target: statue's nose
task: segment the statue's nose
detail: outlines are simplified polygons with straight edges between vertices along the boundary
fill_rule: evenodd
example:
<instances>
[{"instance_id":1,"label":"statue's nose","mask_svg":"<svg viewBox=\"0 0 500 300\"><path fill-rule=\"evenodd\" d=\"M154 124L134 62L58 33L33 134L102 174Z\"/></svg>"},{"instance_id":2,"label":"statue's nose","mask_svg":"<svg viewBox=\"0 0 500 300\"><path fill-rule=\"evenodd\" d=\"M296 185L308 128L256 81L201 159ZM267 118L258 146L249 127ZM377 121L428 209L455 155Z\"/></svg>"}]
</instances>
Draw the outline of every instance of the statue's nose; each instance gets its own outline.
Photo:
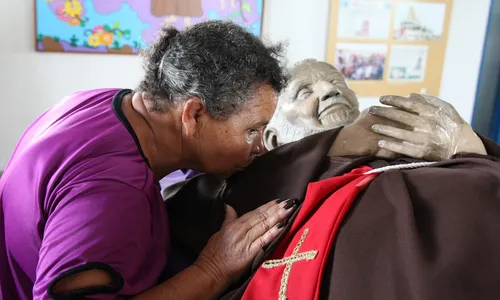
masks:
<instances>
[{"instance_id":1,"label":"statue's nose","mask_svg":"<svg viewBox=\"0 0 500 300\"><path fill-rule=\"evenodd\" d=\"M333 97L337 97L341 95L340 91L336 89L332 90L320 97L320 100L323 101L324 101L328 99Z\"/></svg>"}]
</instances>

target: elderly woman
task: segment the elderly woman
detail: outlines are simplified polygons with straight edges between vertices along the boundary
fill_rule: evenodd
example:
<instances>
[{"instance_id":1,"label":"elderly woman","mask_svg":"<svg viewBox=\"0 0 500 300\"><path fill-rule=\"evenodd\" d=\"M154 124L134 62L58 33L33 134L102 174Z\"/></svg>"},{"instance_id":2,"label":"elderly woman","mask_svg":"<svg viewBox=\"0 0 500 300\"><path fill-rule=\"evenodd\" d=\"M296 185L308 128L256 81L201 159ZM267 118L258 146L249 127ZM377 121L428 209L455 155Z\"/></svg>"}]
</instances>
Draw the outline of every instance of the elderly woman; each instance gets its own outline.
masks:
<instances>
[{"instance_id":1,"label":"elderly woman","mask_svg":"<svg viewBox=\"0 0 500 300\"><path fill-rule=\"evenodd\" d=\"M237 219L234 209L228 207L225 225L211 240L193 265L169 280L157 285L166 264L170 246L168 221L157 181L176 169L195 169L207 173L229 174L246 167L262 150L261 139L262 129L274 113L276 95L282 89L285 80L278 58L280 49L264 46L261 41L235 24L222 22L205 22L180 32L173 28L164 28L155 44L146 52L145 77L136 90L101 89L74 93L36 119L22 136L2 177L0 185L1 204L0 259L0 298L11 299L83 298L88 297L118 298L136 296L141 299L213 299L238 278L263 246L280 233L281 223L296 207L294 200L271 202Z\"/></svg>"}]
</instances>

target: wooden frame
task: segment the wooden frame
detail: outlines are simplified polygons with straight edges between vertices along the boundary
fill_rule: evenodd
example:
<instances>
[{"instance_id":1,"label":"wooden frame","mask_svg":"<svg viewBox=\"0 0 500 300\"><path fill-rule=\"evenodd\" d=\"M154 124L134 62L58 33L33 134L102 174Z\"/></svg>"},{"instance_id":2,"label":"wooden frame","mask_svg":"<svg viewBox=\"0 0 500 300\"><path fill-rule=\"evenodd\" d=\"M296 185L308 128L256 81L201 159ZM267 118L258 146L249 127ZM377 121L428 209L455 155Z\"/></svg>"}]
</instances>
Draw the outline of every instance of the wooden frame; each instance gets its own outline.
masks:
<instances>
[{"instance_id":1,"label":"wooden frame","mask_svg":"<svg viewBox=\"0 0 500 300\"><path fill-rule=\"evenodd\" d=\"M365 97L387 95L407 95L411 93L423 93L435 95L439 94L442 73L449 31L450 17L452 9L452 0L370 0L381 2L391 2L391 11L390 30L387 34L387 39L346 39L337 37L339 15L341 0L331 0L326 61L332 64L335 62L336 50L337 44L342 43L365 44L376 44L387 45L387 56L385 60L384 72L382 80L348 80L349 87L355 91L358 96ZM443 31L440 39L433 41L421 41L397 40L393 38L395 16L397 5L401 3L445 3L446 5L443 26ZM428 46L425 74L423 82L416 82L408 81L396 82L388 80L390 57L391 59L391 48L396 45L423 46Z\"/></svg>"}]
</instances>

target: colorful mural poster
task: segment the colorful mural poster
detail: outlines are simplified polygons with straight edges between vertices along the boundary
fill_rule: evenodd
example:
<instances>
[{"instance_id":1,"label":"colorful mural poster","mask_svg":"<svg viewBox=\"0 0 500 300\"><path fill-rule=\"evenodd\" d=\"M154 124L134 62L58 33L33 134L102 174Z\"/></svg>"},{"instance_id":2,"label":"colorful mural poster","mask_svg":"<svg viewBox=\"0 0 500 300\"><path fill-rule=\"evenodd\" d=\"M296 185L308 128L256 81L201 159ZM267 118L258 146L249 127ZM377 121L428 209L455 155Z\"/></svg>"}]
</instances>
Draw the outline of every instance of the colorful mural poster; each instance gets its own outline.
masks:
<instances>
[{"instance_id":1,"label":"colorful mural poster","mask_svg":"<svg viewBox=\"0 0 500 300\"><path fill-rule=\"evenodd\" d=\"M46 52L90 53L113 54L135 54L154 40L155 34L164 23L170 24L181 30L191 25L208 20L230 20L246 28L255 35L260 36L264 0L114 0L35 0L36 50Z\"/></svg>"}]
</instances>

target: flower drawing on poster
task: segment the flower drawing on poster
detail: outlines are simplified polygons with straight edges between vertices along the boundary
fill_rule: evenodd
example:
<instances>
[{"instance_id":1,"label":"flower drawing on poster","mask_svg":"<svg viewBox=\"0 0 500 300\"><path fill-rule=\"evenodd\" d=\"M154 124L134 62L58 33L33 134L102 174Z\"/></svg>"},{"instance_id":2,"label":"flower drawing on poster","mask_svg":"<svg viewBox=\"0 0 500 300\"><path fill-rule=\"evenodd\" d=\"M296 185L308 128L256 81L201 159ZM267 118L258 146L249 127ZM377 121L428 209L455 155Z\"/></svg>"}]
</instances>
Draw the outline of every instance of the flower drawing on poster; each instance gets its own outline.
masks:
<instances>
[{"instance_id":1,"label":"flower drawing on poster","mask_svg":"<svg viewBox=\"0 0 500 300\"><path fill-rule=\"evenodd\" d=\"M397 5L394 22L394 27L393 38L396 40L411 40L430 41L439 40L442 38L446 9L446 3L432 3L402 2Z\"/></svg>"},{"instance_id":2,"label":"flower drawing on poster","mask_svg":"<svg viewBox=\"0 0 500 300\"><path fill-rule=\"evenodd\" d=\"M88 19L84 19L84 15L85 11L83 8L81 3L77 0L71 0L60 4L56 9L56 14L57 18L63 21L72 26L81 25L79 26L84 27L87 20Z\"/></svg>"},{"instance_id":3,"label":"flower drawing on poster","mask_svg":"<svg viewBox=\"0 0 500 300\"><path fill-rule=\"evenodd\" d=\"M373 44L339 43L336 47L335 61L334 66L344 75L347 80L383 80L385 62L387 55L387 44Z\"/></svg>"}]
</instances>

